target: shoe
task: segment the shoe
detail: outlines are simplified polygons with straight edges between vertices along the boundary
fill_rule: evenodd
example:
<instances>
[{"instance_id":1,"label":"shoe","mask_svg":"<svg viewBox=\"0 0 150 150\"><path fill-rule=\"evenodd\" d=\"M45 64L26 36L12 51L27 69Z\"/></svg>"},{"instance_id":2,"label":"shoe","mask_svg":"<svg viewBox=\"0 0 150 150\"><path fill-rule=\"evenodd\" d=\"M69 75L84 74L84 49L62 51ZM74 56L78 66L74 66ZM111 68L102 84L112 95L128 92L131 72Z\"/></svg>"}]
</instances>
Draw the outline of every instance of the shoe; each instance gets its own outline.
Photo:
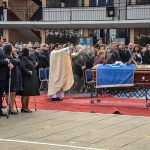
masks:
<instances>
[{"instance_id":1,"label":"shoe","mask_svg":"<svg viewBox=\"0 0 150 150\"><path fill-rule=\"evenodd\" d=\"M21 112L27 113L31 113L33 112L29 109L21 109Z\"/></svg>"},{"instance_id":2,"label":"shoe","mask_svg":"<svg viewBox=\"0 0 150 150\"><path fill-rule=\"evenodd\" d=\"M8 106L3 106L2 104L2 108L6 108Z\"/></svg>"},{"instance_id":3,"label":"shoe","mask_svg":"<svg viewBox=\"0 0 150 150\"><path fill-rule=\"evenodd\" d=\"M0 112L0 117L6 117L7 115L7 114L2 112L1 114Z\"/></svg>"},{"instance_id":4,"label":"shoe","mask_svg":"<svg viewBox=\"0 0 150 150\"><path fill-rule=\"evenodd\" d=\"M32 110L28 109L27 109L31 114L32 112Z\"/></svg>"},{"instance_id":5,"label":"shoe","mask_svg":"<svg viewBox=\"0 0 150 150\"><path fill-rule=\"evenodd\" d=\"M13 115L17 115L18 113L14 111L9 111L9 114Z\"/></svg>"},{"instance_id":6,"label":"shoe","mask_svg":"<svg viewBox=\"0 0 150 150\"><path fill-rule=\"evenodd\" d=\"M62 101L64 99L62 98L58 98L58 101Z\"/></svg>"},{"instance_id":7,"label":"shoe","mask_svg":"<svg viewBox=\"0 0 150 150\"><path fill-rule=\"evenodd\" d=\"M56 98L51 98L52 101L58 101L60 99Z\"/></svg>"}]
</instances>

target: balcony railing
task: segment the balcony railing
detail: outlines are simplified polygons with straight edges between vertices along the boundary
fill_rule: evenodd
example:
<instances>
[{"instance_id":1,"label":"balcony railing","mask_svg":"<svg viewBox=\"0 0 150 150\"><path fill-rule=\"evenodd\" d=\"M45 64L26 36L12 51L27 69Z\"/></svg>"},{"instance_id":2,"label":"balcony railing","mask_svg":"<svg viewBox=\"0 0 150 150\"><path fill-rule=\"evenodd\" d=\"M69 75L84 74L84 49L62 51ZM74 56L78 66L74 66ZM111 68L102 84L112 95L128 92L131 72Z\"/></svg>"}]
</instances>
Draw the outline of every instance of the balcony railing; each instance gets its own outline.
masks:
<instances>
[{"instance_id":1,"label":"balcony railing","mask_svg":"<svg viewBox=\"0 0 150 150\"><path fill-rule=\"evenodd\" d=\"M79 21L79 25L81 21L87 21L91 23L93 22L91 21L104 21L123 20L150 20L150 5L143 6L141 5L137 5L135 6L119 7L115 7L115 17L107 17L106 8L107 7L89 7L69 8L44 8L33 11L36 13L29 15L25 9L13 9L12 11L8 10L7 13L7 20L10 21L31 21L34 20L35 22L37 17L39 19L36 21L52 22L56 22L75 21Z\"/></svg>"},{"instance_id":2,"label":"balcony railing","mask_svg":"<svg viewBox=\"0 0 150 150\"><path fill-rule=\"evenodd\" d=\"M127 20L149 20L150 18L150 5L144 6L138 5L140 6L131 6L127 7Z\"/></svg>"},{"instance_id":3,"label":"balcony railing","mask_svg":"<svg viewBox=\"0 0 150 150\"><path fill-rule=\"evenodd\" d=\"M150 6L140 6L136 5L138 6L119 7L116 7L115 12L115 17L107 17L106 12L106 7L95 7L83 8L85 7L79 8L58 8L53 9L51 8L44 8L43 11L43 21L59 22L64 21L101 21L126 20L141 20L150 19Z\"/></svg>"},{"instance_id":4,"label":"balcony railing","mask_svg":"<svg viewBox=\"0 0 150 150\"><path fill-rule=\"evenodd\" d=\"M72 9L63 8L59 9L61 8L54 9L48 8L43 9L43 21L57 21L55 22L60 21L100 21L98 20L104 21L113 20L113 18L111 17L106 17L106 9L105 7L101 8L97 8L93 7L94 8L70 8Z\"/></svg>"}]
</instances>

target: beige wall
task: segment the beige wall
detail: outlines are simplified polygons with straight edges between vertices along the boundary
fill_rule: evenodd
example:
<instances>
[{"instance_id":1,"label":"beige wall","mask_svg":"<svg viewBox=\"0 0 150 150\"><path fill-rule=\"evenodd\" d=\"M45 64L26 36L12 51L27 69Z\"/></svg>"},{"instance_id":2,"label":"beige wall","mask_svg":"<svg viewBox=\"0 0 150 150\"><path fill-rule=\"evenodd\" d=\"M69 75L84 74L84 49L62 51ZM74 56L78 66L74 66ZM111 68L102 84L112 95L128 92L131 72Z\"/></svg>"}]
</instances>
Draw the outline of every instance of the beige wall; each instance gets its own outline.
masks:
<instances>
[{"instance_id":1,"label":"beige wall","mask_svg":"<svg viewBox=\"0 0 150 150\"><path fill-rule=\"evenodd\" d=\"M133 43L134 43L134 35L135 37L134 33L134 29L130 29L130 42Z\"/></svg>"},{"instance_id":2,"label":"beige wall","mask_svg":"<svg viewBox=\"0 0 150 150\"><path fill-rule=\"evenodd\" d=\"M25 43L28 42L16 31L18 30L12 29L10 30L9 31L9 42L16 42L17 41Z\"/></svg>"}]
</instances>

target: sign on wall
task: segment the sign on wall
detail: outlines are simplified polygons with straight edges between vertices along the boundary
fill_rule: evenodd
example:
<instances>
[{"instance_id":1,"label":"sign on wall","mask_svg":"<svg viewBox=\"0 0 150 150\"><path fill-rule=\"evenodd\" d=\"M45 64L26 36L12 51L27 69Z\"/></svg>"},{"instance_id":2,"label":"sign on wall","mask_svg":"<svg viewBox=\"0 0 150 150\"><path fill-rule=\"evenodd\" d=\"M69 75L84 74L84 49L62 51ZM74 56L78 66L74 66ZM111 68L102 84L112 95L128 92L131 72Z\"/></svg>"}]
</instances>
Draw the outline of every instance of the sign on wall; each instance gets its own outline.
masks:
<instances>
[{"instance_id":1,"label":"sign on wall","mask_svg":"<svg viewBox=\"0 0 150 150\"><path fill-rule=\"evenodd\" d=\"M93 45L93 38L91 37L87 37L89 38L85 38L85 44L88 45Z\"/></svg>"},{"instance_id":2,"label":"sign on wall","mask_svg":"<svg viewBox=\"0 0 150 150\"><path fill-rule=\"evenodd\" d=\"M93 38L92 37L89 37L85 38L80 38L79 40L79 44L82 45L93 45Z\"/></svg>"}]
</instances>

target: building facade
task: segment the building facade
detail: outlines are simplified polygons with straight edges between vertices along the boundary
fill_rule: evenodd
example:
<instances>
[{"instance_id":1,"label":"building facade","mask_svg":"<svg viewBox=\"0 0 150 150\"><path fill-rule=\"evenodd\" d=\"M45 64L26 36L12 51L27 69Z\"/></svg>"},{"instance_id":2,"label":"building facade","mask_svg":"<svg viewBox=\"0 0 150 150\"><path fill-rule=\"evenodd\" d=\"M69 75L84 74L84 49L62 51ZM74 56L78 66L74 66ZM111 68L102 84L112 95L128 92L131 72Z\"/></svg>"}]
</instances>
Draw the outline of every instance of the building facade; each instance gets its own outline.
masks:
<instances>
[{"instance_id":1,"label":"building facade","mask_svg":"<svg viewBox=\"0 0 150 150\"><path fill-rule=\"evenodd\" d=\"M0 25L1 31L0 33L9 41L15 42L16 41L24 42L33 41L38 41L50 43L61 42L61 43L70 42L78 44L81 41L78 39L85 37L90 37L93 39L93 43L95 43L97 39L101 38L107 43L114 41L118 42L123 41L127 44L130 42L140 43L143 46L150 42L150 0L20 0L0 0L3 7L0 11L1 17L1 21Z\"/></svg>"}]
</instances>

